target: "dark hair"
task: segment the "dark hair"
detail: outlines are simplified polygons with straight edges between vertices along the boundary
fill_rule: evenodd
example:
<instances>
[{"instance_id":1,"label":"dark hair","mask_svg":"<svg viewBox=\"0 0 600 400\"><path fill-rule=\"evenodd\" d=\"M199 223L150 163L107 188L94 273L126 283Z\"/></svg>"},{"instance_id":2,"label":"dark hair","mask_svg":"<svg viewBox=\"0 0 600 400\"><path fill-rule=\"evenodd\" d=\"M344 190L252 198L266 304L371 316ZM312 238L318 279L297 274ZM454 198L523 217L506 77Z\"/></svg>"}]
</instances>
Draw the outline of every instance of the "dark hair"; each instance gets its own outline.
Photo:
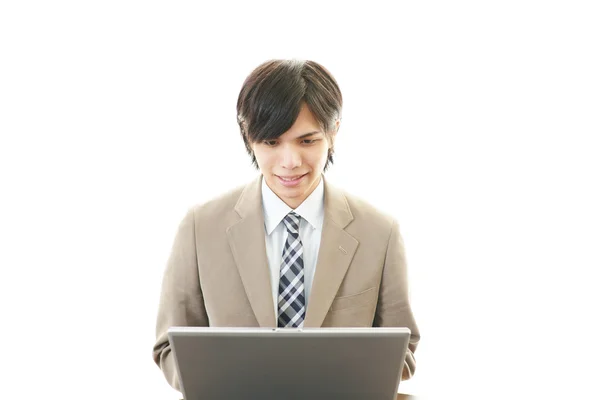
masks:
<instances>
[{"instance_id":1,"label":"dark hair","mask_svg":"<svg viewBox=\"0 0 600 400\"><path fill-rule=\"evenodd\" d=\"M251 148L251 143L276 139L291 128L299 115L302 103L306 104L331 143L331 133L334 129L336 120L341 119L342 101L341 92L336 81L329 71L315 61L287 60L270 60L261 64L246 78L238 97L237 105L238 125L248 153L252 159L252 164L258 169L256 158ZM324 171L333 163L333 149L330 149Z\"/></svg>"}]
</instances>

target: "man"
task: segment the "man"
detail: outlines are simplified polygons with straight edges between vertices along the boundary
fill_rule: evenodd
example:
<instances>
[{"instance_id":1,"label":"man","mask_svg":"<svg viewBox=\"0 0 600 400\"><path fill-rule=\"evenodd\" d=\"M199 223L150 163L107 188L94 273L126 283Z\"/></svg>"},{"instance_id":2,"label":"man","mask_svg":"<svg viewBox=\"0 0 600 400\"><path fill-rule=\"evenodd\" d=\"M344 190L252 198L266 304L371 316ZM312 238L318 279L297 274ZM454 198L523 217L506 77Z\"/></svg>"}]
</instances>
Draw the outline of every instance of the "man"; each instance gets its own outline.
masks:
<instances>
[{"instance_id":1,"label":"man","mask_svg":"<svg viewBox=\"0 0 600 400\"><path fill-rule=\"evenodd\" d=\"M324 67L312 61L271 60L257 67L244 82L237 102L238 120L242 137L253 163L262 173L254 181L189 210L178 229L164 276L157 323L157 341L152 355L172 387L180 389L176 369L167 336L168 327L175 326L267 327L408 327L412 333L401 379L409 379L415 371L414 355L419 339L419 333L409 304L406 267L403 244L396 221L365 202L334 187L326 181L323 174L332 162L334 143L341 119L342 96L336 81Z\"/></svg>"}]
</instances>

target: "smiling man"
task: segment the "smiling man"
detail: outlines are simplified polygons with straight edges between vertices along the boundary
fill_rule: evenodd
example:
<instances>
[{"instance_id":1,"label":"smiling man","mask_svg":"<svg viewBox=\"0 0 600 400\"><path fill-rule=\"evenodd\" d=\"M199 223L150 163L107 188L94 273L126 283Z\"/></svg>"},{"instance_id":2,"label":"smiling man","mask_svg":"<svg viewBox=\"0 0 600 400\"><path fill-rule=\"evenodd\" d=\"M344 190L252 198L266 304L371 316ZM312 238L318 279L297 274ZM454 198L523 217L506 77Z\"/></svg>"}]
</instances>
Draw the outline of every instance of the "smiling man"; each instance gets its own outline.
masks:
<instances>
[{"instance_id":1,"label":"smiling man","mask_svg":"<svg viewBox=\"0 0 600 400\"><path fill-rule=\"evenodd\" d=\"M299 114L290 129L276 139L259 140L251 145L252 149L266 185L284 202L292 209L296 209L317 187L321 181L322 173L328 160L328 151L332 145L333 139L333 133L326 135L306 104L302 102Z\"/></svg>"},{"instance_id":2,"label":"smiling man","mask_svg":"<svg viewBox=\"0 0 600 400\"><path fill-rule=\"evenodd\" d=\"M171 385L179 391L177 372L167 336L168 327L176 326L265 327L409 327L412 333L404 365L402 379L409 379L415 371L415 352L420 336L410 307L404 247L396 220L360 199L333 186L325 180L324 173L333 162L334 144L341 120L342 96L335 79L323 66L311 61L271 60L257 67L246 79L238 97L237 110L241 135L254 166L260 170L260 175L252 182L190 209L180 224L166 268L162 287L153 357Z\"/></svg>"}]
</instances>

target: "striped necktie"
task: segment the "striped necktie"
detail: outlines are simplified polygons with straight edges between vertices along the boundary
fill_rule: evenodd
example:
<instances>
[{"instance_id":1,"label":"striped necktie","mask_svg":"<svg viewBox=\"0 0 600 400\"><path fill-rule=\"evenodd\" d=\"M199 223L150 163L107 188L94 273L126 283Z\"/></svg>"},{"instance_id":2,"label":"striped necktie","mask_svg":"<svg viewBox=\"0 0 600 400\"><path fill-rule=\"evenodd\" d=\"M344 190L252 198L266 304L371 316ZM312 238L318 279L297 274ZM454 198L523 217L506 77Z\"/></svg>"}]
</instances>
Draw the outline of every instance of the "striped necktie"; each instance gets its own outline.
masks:
<instances>
[{"instance_id":1,"label":"striped necktie","mask_svg":"<svg viewBox=\"0 0 600 400\"><path fill-rule=\"evenodd\" d=\"M299 226L301 217L292 211L283 219L287 232L287 238L284 245L280 270L280 274L278 304L278 327L298 327L304 320L306 311L305 306L304 277L303 250L301 241L299 235Z\"/></svg>"}]
</instances>

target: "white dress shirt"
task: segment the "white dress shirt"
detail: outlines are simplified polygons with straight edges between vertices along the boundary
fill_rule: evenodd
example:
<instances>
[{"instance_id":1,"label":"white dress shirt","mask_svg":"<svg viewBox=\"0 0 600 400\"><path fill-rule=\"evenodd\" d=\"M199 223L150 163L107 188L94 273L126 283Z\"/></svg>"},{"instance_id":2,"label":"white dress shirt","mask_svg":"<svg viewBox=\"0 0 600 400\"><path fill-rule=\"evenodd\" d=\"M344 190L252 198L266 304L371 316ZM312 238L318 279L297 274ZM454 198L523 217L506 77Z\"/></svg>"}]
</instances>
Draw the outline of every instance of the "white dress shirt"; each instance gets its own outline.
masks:
<instances>
[{"instance_id":1,"label":"white dress shirt","mask_svg":"<svg viewBox=\"0 0 600 400\"><path fill-rule=\"evenodd\" d=\"M299 231L300 238L303 248L304 279L305 295L305 308L307 308L310 293L315 272L321 237L324 214L324 186L322 176L319 184L303 203L294 210L284 203L267 185L263 177L262 182L262 199L265 227L265 237L266 249L271 279L271 284L276 320L278 315L278 300L280 268L285 241L287 240L287 230L283 222L284 217L293 210L301 217ZM299 327L304 327L302 322Z\"/></svg>"}]
</instances>

